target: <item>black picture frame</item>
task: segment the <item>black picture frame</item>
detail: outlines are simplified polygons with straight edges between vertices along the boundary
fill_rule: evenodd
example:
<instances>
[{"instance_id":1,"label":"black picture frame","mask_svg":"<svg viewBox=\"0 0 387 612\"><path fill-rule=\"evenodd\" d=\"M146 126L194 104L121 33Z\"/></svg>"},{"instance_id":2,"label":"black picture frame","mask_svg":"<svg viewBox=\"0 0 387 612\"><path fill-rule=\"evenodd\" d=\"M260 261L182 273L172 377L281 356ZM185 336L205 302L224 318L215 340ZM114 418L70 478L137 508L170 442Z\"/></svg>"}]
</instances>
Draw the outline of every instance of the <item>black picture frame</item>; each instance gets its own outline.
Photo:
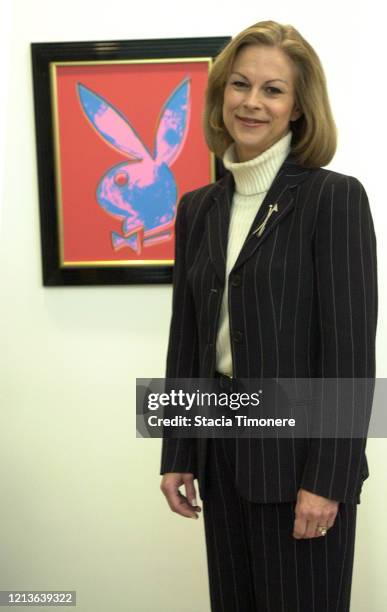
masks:
<instances>
[{"instance_id":1,"label":"black picture frame","mask_svg":"<svg viewBox=\"0 0 387 612\"><path fill-rule=\"evenodd\" d=\"M198 58L207 57L214 58L230 40L229 36L216 37L108 41L31 43L37 160L43 281L43 286L115 285L161 283L172 283L173 265L148 265L140 266L110 265L106 266L90 265L78 267L62 266L60 258L56 171L54 137L54 122L52 106L52 86L49 66L56 62L93 62L123 60L141 60L163 58ZM215 181L225 173L220 159L213 158Z\"/></svg>"}]
</instances>

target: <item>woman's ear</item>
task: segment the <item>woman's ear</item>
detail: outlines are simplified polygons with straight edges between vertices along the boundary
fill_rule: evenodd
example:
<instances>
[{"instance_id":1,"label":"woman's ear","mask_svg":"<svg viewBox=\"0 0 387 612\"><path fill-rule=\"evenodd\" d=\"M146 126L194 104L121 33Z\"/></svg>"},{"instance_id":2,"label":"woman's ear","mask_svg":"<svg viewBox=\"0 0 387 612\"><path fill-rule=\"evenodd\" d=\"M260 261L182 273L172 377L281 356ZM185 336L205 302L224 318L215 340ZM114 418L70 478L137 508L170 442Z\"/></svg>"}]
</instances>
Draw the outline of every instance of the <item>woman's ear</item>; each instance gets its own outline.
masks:
<instances>
[{"instance_id":1,"label":"woman's ear","mask_svg":"<svg viewBox=\"0 0 387 612\"><path fill-rule=\"evenodd\" d=\"M294 106L290 119L290 121L296 121L303 114L301 110L298 106Z\"/></svg>"}]
</instances>

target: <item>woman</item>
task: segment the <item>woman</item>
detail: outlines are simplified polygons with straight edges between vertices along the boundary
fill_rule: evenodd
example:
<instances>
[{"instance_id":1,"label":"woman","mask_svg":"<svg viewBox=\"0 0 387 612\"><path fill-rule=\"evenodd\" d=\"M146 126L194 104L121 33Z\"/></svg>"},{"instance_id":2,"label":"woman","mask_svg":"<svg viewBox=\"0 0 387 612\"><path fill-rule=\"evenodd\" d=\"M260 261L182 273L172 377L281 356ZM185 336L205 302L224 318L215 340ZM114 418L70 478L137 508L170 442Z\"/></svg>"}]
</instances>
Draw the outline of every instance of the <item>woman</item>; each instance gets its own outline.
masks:
<instances>
[{"instance_id":1,"label":"woman","mask_svg":"<svg viewBox=\"0 0 387 612\"><path fill-rule=\"evenodd\" d=\"M377 314L376 243L366 191L356 178L321 168L330 162L336 150L336 132L329 103L323 69L314 50L295 28L264 20L238 34L217 57L209 77L204 124L207 143L229 172L223 179L182 196L177 215L173 305L166 377L217 378L220 388L232 391L240 378L371 378L375 376L375 341ZM198 518L194 478L198 478L205 525L211 606L212 611L252 612L256 610L312 612L349 610L357 507L363 481L368 475L364 438L335 438L231 439L163 439L161 488L172 510L186 517ZM363 420L368 421L372 398L368 397ZM178 490L184 483L186 496Z\"/></svg>"}]
</instances>

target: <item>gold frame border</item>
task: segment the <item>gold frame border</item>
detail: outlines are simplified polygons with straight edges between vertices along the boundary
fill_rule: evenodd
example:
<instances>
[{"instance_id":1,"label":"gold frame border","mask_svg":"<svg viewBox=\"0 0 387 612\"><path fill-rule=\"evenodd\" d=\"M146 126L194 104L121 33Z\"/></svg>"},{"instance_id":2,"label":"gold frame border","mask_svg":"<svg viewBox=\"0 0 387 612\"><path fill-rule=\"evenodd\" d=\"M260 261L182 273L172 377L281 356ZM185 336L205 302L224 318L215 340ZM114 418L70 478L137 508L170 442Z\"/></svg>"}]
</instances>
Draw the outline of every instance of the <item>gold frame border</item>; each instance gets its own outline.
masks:
<instances>
[{"instance_id":1,"label":"gold frame border","mask_svg":"<svg viewBox=\"0 0 387 612\"><path fill-rule=\"evenodd\" d=\"M112 267L120 267L129 265L127 260L117 260L113 262L109 261L100 261L76 262L65 262L62 267L65 268L76 268L81 267L83 268L93 266L93 267L97 266ZM151 265L173 265L175 260L171 260L138 260L129 262L134 266L148 264Z\"/></svg>"}]
</instances>

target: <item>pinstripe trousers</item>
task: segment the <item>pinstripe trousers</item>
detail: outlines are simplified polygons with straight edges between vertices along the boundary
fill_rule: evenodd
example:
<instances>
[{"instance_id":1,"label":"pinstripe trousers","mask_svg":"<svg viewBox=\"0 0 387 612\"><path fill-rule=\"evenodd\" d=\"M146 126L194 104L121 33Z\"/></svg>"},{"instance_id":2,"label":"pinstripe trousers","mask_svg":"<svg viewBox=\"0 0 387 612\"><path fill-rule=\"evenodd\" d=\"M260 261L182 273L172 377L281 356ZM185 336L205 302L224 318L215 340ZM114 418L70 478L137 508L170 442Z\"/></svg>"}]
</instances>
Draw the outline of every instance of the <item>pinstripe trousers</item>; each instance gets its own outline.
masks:
<instances>
[{"instance_id":1,"label":"pinstripe trousers","mask_svg":"<svg viewBox=\"0 0 387 612\"><path fill-rule=\"evenodd\" d=\"M334 524L325 537L296 540L292 534L293 530L295 502L262 504L249 501L239 495L234 485L235 438L209 439L206 491L203 500L203 513L205 530L211 610L217 612L349 612L356 522L356 504L341 504ZM249 441L239 440L240 444Z\"/></svg>"}]
</instances>

